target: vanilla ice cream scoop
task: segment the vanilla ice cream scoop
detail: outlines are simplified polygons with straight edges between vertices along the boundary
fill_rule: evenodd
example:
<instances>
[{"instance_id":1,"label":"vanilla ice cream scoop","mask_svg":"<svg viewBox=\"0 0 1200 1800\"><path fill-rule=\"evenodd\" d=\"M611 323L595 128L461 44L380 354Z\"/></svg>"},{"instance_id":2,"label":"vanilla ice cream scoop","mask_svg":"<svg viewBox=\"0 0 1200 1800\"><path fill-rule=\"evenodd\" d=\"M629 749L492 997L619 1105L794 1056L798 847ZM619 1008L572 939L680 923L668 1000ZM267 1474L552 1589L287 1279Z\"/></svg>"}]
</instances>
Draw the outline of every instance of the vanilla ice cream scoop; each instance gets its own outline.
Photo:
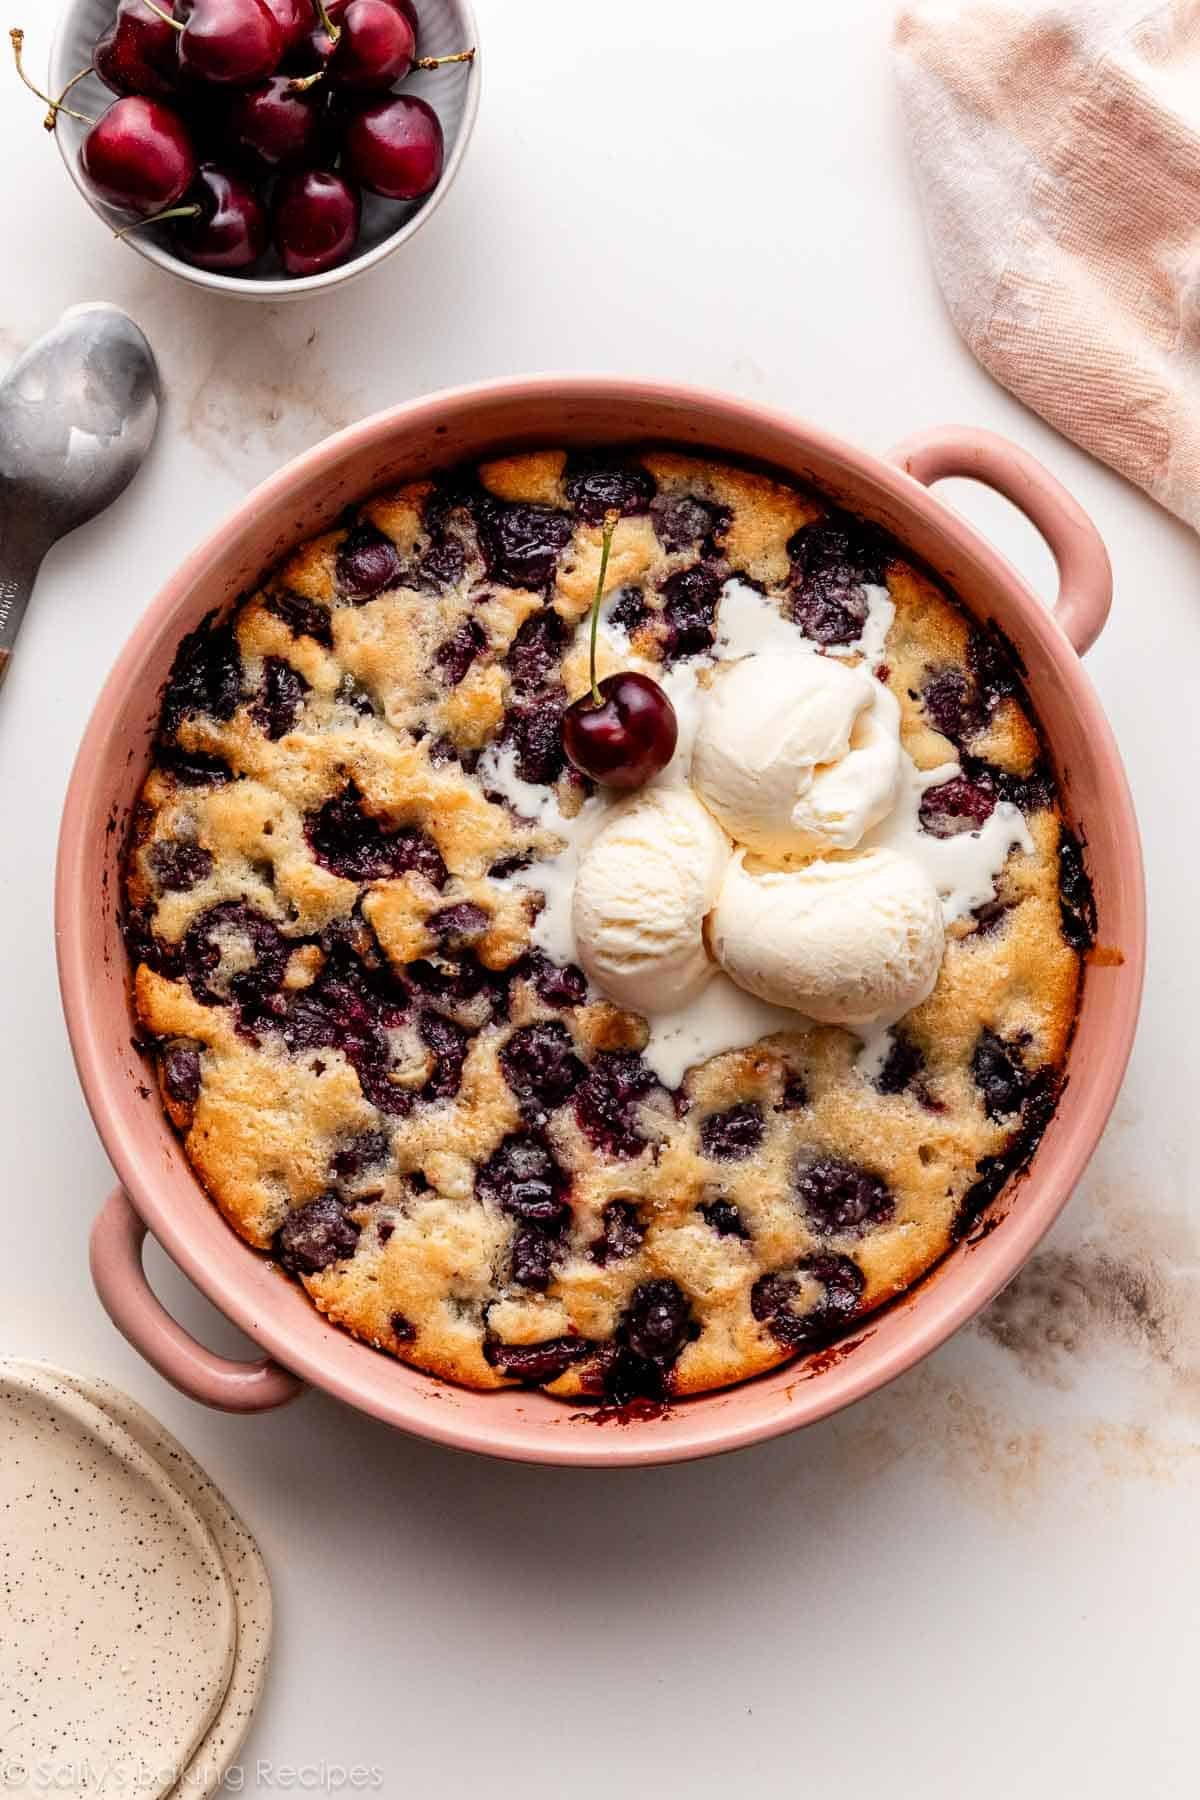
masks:
<instances>
[{"instance_id":1,"label":"vanilla ice cream scoop","mask_svg":"<svg viewBox=\"0 0 1200 1800\"><path fill-rule=\"evenodd\" d=\"M732 851L725 835L689 789L652 786L616 809L580 861L574 895L574 923L580 961L593 981L618 1005L648 1015L670 1012L688 1004L701 993L715 969L703 938L703 922L715 903Z\"/></svg>"},{"instance_id":2,"label":"vanilla ice cream scoop","mask_svg":"<svg viewBox=\"0 0 1200 1800\"><path fill-rule=\"evenodd\" d=\"M695 742L691 772L692 784L712 813L737 842L772 860L830 849L852 849L894 806L900 779L900 710L894 696L864 669L798 648L749 656L718 672L704 706Z\"/></svg>"},{"instance_id":3,"label":"vanilla ice cream scoop","mask_svg":"<svg viewBox=\"0 0 1200 1800\"><path fill-rule=\"evenodd\" d=\"M927 998L936 983L944 948L943 914L938 894L924 871L908 858L881 847L844 859L814 861L798 869L751 872L743 852L731 861L722 883L709 931L713 953L728 975L751 994L797 1011L820 1023L851 1027L894 1022Z\"/></svg>"}]
</instances>

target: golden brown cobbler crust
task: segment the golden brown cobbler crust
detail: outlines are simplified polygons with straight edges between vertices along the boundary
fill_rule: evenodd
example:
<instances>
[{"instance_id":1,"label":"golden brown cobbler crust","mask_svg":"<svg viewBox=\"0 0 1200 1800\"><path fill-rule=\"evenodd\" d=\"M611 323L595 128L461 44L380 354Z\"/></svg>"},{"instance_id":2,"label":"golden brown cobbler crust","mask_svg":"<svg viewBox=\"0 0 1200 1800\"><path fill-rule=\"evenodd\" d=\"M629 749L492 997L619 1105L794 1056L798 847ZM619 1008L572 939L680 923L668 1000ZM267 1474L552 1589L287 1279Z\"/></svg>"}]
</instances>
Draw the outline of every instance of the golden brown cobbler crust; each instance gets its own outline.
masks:
<instances>
[{"instance_id":1,"label":"golden brown cobbler crust","mask_svg":"<svg viewBox=\"0 0 1200 1800\"><path fill-rule=\"evenodd\" d=\"M500 1058L514 1030L556 1021L584 1065L645 1044L645 1023L592 996L575 1005L544 999L528 957L534 901L488 872L505 859L552 854L557 840L519 819L471 773L475 753L503 732L516 695L508 656L520 627L551 609L570 628L585 616L598 570L600 528L573 511L567 455L551 450L487 462L476 472L481 493L562 513L567 540L545 587L509 586L487 567L471 512L422 482L367 502L353 520L296 551L233 616L236 691L213 710L167 704L161 753L146 782L126 868L140 1021L157 1042L163 1097L201 1182L248 1243L271 1253L289 1216L333 1194L334 1218L349 1221L326 1267L293 1265L318 1308L367 1342L435 1374L481 1388L510 1384L501 1347L587 1342L596 1352L531 1367L560 1396L655 1384L685 1395L737 1381L785 1360L906 1288L948 1248L965 1212L1032 1143L1049 1113L1074 1018L1081 961L1060 923L1060 813L1018 683L978 693L963 743L949 743L931 716L930 682L949 669L978 690L974 627L943 591L894 553L883 571L896 611L881 671L902 707L904 745L923 769L969 754L1020 783L1035 852L1009 855L991 918L953 926L935 993L903 1022L904 1067L884 1093L855 1067L856 1041L831 1028L780 1036L692 1068L675 1098L650 1083L626 1113L641 1141L633 1155L614 1155L588 1138L571 1095L535 1127L569 1182L569 1208L544 1291L514 1280L511 1263L518 1222L477 1174L509 1138L530 1131ZM673 547L645 507L618 525L606 585L643 594L631 641L644 656L671 651L663 585L702 559L723 578L740 574L790 609L796 534L826 517L821 500L762 475L655 448L626 460L652 477L661 505L685 497L711 509L708 540ZM373 1104L342 1047L298 1045L277 1022L318 988L331 955L361 952L402 988L412 973L477 959L492 985L462 1000L414 992L411 1017L386 1033L397 1112ZM424 867L369 880L338 873L314 855L311 821L351 785L385 833L412 827L435 845L448 874L440 888ZM797 1187L804 1170L832 1157L885 1182L892 1211L881 1223L839 1232L811 1216ZM290 951L267 1012L229 1003L229 981L255 962L236 908L272 921ZM365 520L395 546L394 578L361 602L340 591L339 550ZM196 994L180 951L190 926L223 904L233 922L218 940L217 990ZM742 1159L706 1155L701 1130L709 1116L749 1105L761 1111L761 1143ZM997 1041L1018 1071L1027 1109L989 1114L979 1076L980 1045ZM464 1054L457 1092L438 1096L438 1057L420 1023L430 1007L457 1022ZM662 1293L681 1293L688 1324L655 1365L638 1312ZM282 735L269 736L259 694L279 665L303 678ZM429 919L465 902L480 910L471 951L448 949ZM640 1246L596 1259L614 1201L636 1217ZM451 685L437 652L467 626L480 642L463 677ZM829 1258L854 1260L862 1295L829 1311ZM775 1274L792 1285L782 1332L755 1285ZM567 628L561 678L570 699L584 689L587 670ZM178 844L195 850L180 887L161 876ZM457 544L438 576L420 572L433 548ZM558 778L563 809L579 805L578 781Z\"/></svg>"}]
</instances>

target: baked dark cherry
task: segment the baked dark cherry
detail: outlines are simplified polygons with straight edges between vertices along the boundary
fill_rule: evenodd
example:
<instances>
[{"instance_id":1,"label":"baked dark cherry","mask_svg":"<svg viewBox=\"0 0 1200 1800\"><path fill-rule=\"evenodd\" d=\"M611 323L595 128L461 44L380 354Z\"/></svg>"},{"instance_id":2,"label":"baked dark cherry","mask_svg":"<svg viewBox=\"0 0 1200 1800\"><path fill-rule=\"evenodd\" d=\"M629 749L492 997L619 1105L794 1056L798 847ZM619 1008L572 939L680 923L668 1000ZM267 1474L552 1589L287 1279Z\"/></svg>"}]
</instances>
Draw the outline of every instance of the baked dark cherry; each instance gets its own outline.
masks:
<instances>
[{"instance_id":1,"label":"baked dark cherry","mask_svg":"<svg viewBox=\"0 0 1200 1800\"><path fill-rule=\"evenodd\" d=\"M974 782L961 775L924 791L918 808L921 826L933 836L944 838L980 830L994 811L996 800L995 790L985 776Z\"/></svg>"},{"instance_id":2,"label":"baked dark cherry","mask_svg":"<svg viewBox=\"0 0 1200 1800\"><path fill-rule=\"evenodd\" d=\"M594 1261L601 1266L631 1257L637 1253L644 1240L645 1232L637 1206L633 1202L616 1200L606 1205L602 1218L602 1235L592 1243L590 1253Z\"/></svg>"},{"instance_id":3,"label":"baked dark cherry","mask_svg":"<svg viewBox=\"0 0 1200 1800\"><path fill-rule=\"evenodd\" d=\"M631 790L642 786L671 762L678 739L678 721L673 704L663 688L654 680L633 670L607 676L598 685L599 705L589 691L565 710L562 727L564 748L573 765L584 774L608 787Z\"/></svg>"},{"instance_id":4,"label":"baked dark cherry","mask_svg":"<svg viewBox=\"0 0 1200 1800\"><path fill-rule=\"evenodd\" d=\"M201 1085L201 1058L199 1048L186 1044L169 1044L163 1052L161 1059L162 1079L169 1098L180 1106L193 1107L199 1096Z\"/></svg>"},{"instance_id":5,"label":"baked dark cherry","mask_svg":"<svg viewBox=\"0 0 1200 1800\"><path fill-rule=\"evenodd\" d=\"M500 1053L500 1065L506 1081L517 1097L525 1116L535 1122L542 1120L548 1112L565 1103L584 1079L584 1068L575 1053L573 1040L563 1024L544 1020L515 1030Z\"/></svg>"},{"instance_id":6,"label":"baked dark cherry","mask_svg":"<svg viewBox=\"0 0 1200 1800\"><path fill-rule=\"evenodd\" d=\"M339 592L342 597L357 603L365 602L396 583L401 573L401 559L394 543L373 525L365 521L356 525L342 542L336 560L336 576Z\"/></svg>"},{"instance_id":7,"label":"baked dark cherry","mask_svg":"<svg viewBox=\"0 0 1200 1800\"><path fill-rule=\"evenodd\" d=\"M807 1216L817 1230L832 1234L860 1234L885 1222L893 1216L895 1200L886 1183L877 1175L859 1165L837 1158L825 1156L799 1166L795 1180L796 1193Z\"/></svg>"},{"instance_id":8,"label":"baked dark cherry","mask_svg":"<svg viewBox=\"0 0 1200 1800\"><path fill-rule=\"evenodd\" d=\"M420 1030L423 1041L434 1052L436 1063L434 1072L426 1084L422 1097L429 1100L451 1099L457 1095L461 1085L462 1071L469 1045L468 1035L459 1025L436 1013L429 1012L421 1015Z\"/></svg>"},{"instance_id":9,"label":"baked dark cherry","mask_svg":"<svg viewBox=\"0 0 1200 1800\"><path fill-rule=\"evenodd\" d=\"M803 1077L795 1072L789 1072L784 1078L778 1110L786 1112L799 1110L808 1105L810 1097L807 1085Z\"/></svg>"},{"instance_id":10,"label":"baked dark cherry","mask_svg":"<svg viewBox=\"0 0 1200 1800\"><path fill-rule=\"evenodd\" d=\"M657 536L666 549L677 553L697 549L714 538L728 521L728 515L720 508L688 495L665 496L659 494L650 505L650 516Z\"/></svg>"},{"instance_id":11,"label":"baked dark cherry","mask_svg":"<svg viewBox=\"0 0 1200 1800\"><path fill-rule=\"evenodd\" d=\"M540 951L534 950L529 953L523 961L520 972L531 981L540 997L549 1005L556 1007L567 1007L583 1004L587 995L587 980L583 971L574 964L559 965Z\"/></svg>"},{"instance_id":12,"label":"baked dark cherry","mask_svg":"<svg viewBox=\"0 0 1200 1800\"><path fill-rule=\"evenodd\" d=\"M485 1359L502 1373L524 1383L539 1384L551 1382L559 1378L568 1368L594 1354L597 1345L584 1338L562 1338L529 1345L504 1344L494 1339L485 1340L484 1351Z\"/></svg>"},{"instance_id":13,"label":"baked dark cherry","mask_svg":"<svg viewBox=\"0 0 1200 1800\"><path fill-rule=\"evenodd\" d=\"M575 1106L577 1121L594 1148L605 1154L623 1158L637 1157L646 1146L646 1140L636 1122L636 1108L658 1085L654 1076L638 1054L631 1051L603 1052L596 1056L576 1097Z\"/></svg>"},{"instance_id":14,"label":"baked dark cherry","mask_svg":"<svg viewBox=\"0 0 1200 1800\"><path fill-rule=\"evenodd\" d=\"M490 916L483 908L472 902L457 902L427 917L426 926L442 945L452 948L466 948L474 945L486 934L490 925Z\"/></svg>"},{"instance_id":15,"label":"baked dark cherry","mask_svg":"<svg viewBox=\"0 0 1200 1800\"><path fill-rule=\"evenodd\" d=\"M230 624L214 627L210 616L193 632L184 638L176 654L164 694L160 725L163 735L168 739L174 736L185 718L201 714L225 723L232 717L241 697L243 670L236 638Z\"/></svg>"},{"instance_id":16,"label":"baked dark cherry","mask_svg":"<svg viewBox=\"0 0 1200 1800\"><path fill-rule=\"evenodd\" d=\"M533 504L499 502L488 495L476 503L480 544L490 575L509 586L534 591L544 590L553 581L561 552L571 540L573 525L571 515Z\"/></svg>"},{"instance_id":17,"label":"baked dark cherry","mask_svg":"<svg viewBox=\"0 0 1200 1800\"><path fill-rule=\"evenodd\" d=\"M697 1210L706 1223L720 1236L749 1240L750 1235L738 1206L723 1196L701 1204Z\"/></svg>"},{"instance_id":18,"label":"baked dark cherry","mask_svg":"<svg viewBox=\"0 0 1200 1800\"><path fill-rule=\"evenodd\" d=\"M622 1323L622 1334L632 1351L649 1361L671 1363L677 1358L688 1338L688 1329L691 1321L689 1303L681 1288L673 1280L662 1279L645 1282L635 1289Z\"/></svg>"},{"instance_id":19,"label":"baked dark cherry","mask_svg":"<svg viewBox=\"0 0 1200 1800\"><path fill-rule=\"evenodd\" d=\"M291 1273L313 1275L354 1254L361 1228L346 1212L336 1195L325 1195L291 1212L277 1234L277 1254L281 1265Z\"/></svg>"},{"instance_id":20,"label":"baked dark cherry","mask_svg":"<svg viewBox=\"0 0 1200 1800\"><path fill-rule=\"evenodd\" d=\"M80 151L80 166L92 191L108 205L149 217L171 208L183 198L197 175L197 160L191 137L181 117L160 100L130 94L115 101L85 135Z\"/></svg>"},{"instance_id":21,"label":"baked dark cherry","mask_svg":"<svg viewBox=\"0 0 1200 1800\"><path fill-rule=\"evenodd\" d=\"M533 1224L518 1224L513 1233L510 1251L510 1271L513 1282L535 1291L543 1291L549 1286L556 1263L563 1253L563 1243L560 1235Z\"/></svg>"},{"instance_id":22,"label":"baked dark cherry","mask_svg":"<svg viewBox=\"0 0 1200 1800\"><path fill-rule=\"evenodd\" d=\"M742 1102L725 1111L708 1115L700 1125L700 1142L704 1155L715 1160L741 1160L753 1155L761 1145L764 1131L764 1121L761 1108L754 1102Z\"/></svg>"},{"instance_id":23,"label":"baked dark cherry","mask_svg":"<svg viewBox=\"0 0 1200 1800\"><path fill-rule=\"evenodd\" d=\"M393 1337L401 1345L410 1344L417 1339L417 1328L403 1313L396 1311L390 1315L389 1324Z\"/></svg>"},{"instance_id":24,"label":"baked dark cherry","mask_svg":"<svg viewBox=\"0 0 1200 1800\"><path fill-rule=\"evenodd\" d=\"M326 648L332 648L332 623L329 609L291 590L273 588L265 602L266 609L285 622L294 636L306 635Z\"/></svg>"},{"instance_id":25,"label":"baked dark cherry","mask_svg":"<svg viewBox=\"0 0 1200 1800\"><path fill-rule=\"evenodd\" d=\"M896 1029L892 1035L892 1041L883 1064L876 1077L874 1085L882 1094L895 1095L906 1090L925 1067L925 1057L917 1045L903 1031Z\"/></svg>"},{"instance_id":26,"label":"baked dark cherry","mask_svg":"<svg viewBox=\"0 0 1200 1800\"><path fill-rule=\"evenodd\" d=\"M800 530L788 545L792 563L791 615L807 637L823 645L844 645L860 637L869 609L865 584L882 585L891 553L884 536L865 523L844 514L835 513Z\"/></svg>"},{"instance_id":27,"label":"baked dark cherry","mask_svg":"<svg viewBox=\"0 0 1200 1800\"><path fill-rule=\"evenodd\" d=\"M981 1033L972 1056L971 1067L973 1079L980 1091L988 1118L998 1120L1019 1112L1030 1080L1018 1046L1007 1042L986 1028Z\"/></svg>"},{"instance_id":28,"label":"baked dark cherry","mask_svg":"<svg viewBox=\"0 0 1200 1800\"><path fill-rule=\"evenodd\" d=\"M641 589L631 585L619 590L610 598L607 609L607 617L610 624L631 635L650 619L650 608Z\"/></svg>"},{"instance_id":29,"label":"baked dark cherry","mask_svg":"<svg viewBox=\"0 0 1200 1800\"><path fill-rule=\"evenodd\" d=\"M527 703L511 707L506 716L504 738L514 749L516 771L521 780L534 784L552 785L563 772L566 762L563 740L563 718L566 707L565 694L559 690L546 692Z\"/></svg>"},{"instance_id":30,"label":"baked dark cherry","mask_svg":"<svg viewBox=\"0 0 1200 1800\"><path fill-rule=\"evenodd\" d=\"M506 661L513 687L518 693L529 694L550 684L566 647L566 634L562 621L554 611L546 609L527 618L517 632L509 649Z\"/></svg>"},{"instance_id":31,"label":"baked dark cherry","mask_svg":"<svg viewBox=\"0 0 1200 1800\"><path fill-rule=\"evenodd\" d=\"M279 989L292 948L272 921L241 901L226 901L200 914L188 927L181 944L181 962L194 996L203 1005L218 1005L231 1000L253 1008ZM236 971L226 974L222 969L226 949L237 946ZM247 949L252 959L247 966L241 966Z\"/></svg>"},{"instance_id":32,"label":"baked dark cherry","mask_svg":"<svg viewBox=\"0 0 1200 1800\"><path fill-rule=\"evenodd\" d=\"M477 1192L509 1214L528 1223L551 1225L560 1222L567 1210L565 1175L544 1142L531 1134L518 1134L507 1138L477 1172Z\"/></svg>"},{"instance_id":33,"label":"baked dark cherry","mask_svg":"<svg viewBox=\"0 0 1200 1800\"><path fill-rule=\"evenodd\" d=\"M116 93L170 100L176 92L179 81L177 34L172 23L146 7L141 0L119 0L114 20L97 41L93 55L93 66L102 81ZM172 0L163 0L162 11L174 15Z\"/></svg>"},{"instance_id":34,"label":"baked dark cherry","mask_svg":"<svg viewBox=\"0 0 1200 1800\"><path fill-rule=\"evenodd\" d=\"M164 839L155 842L146 854L149 867L160 889L164 892L190 892L213 872L214 860L210 851L196 844Z\"/></svg>"},{"instance_id":35,"label":"baked dark cherry","mask_svg":"<svg viewBox=\"0 0 1200 1800\"><path fill-rule=\"evenodd\" d=\"M357 1181L367 1169L383 1165L390 1155L390 1143L386 1132L376 1130L359 1134L332 1157L330 1172L332 1181L339 1186Z\"/></svg>"},{"instance_id":36,"label":"baked dark cherry","mask_svg":"<svg viewBox=\"0 0 1200 1800\"><path fill-rule=\"evenodd\" d=\"M420 830L409 826L390 831L365 811L362 796L353 782L306 820L306 835L315 859L335 874L352 881L372 881L414 872L423 876L437 888L444 886L448 871L434 842Z\"/></svg>"},{"instance_id":37,"label":"baked dark cherry","mask_svg":"<svg viewBox=\"0 0 1200 1800\"><path fill-rule=\"evenodd\" d=\"M227 762L217 755L198 751L184 752L177 747L160 745L156 751L159 766L181 786L194 787L223 784L233 779L233 771Z\"/></svg>"},{"instance_id":38,"label":"baked dark cherry","mask_svg":"<svg viewBox=\"0 0 1200 1800\"><path fill-rule=\"evenodd\" d=\"M414 201L430 193L440 180L444 159L443 131L434 109L415 95L400 94L353 112L345 126L343 140L343 165L349 177L366 189L393 200Z\"/></svg>"},{"instance_id":39,"label":"baked dark cherry","mask_svg":"<svg viewBox=\"0 0 1200 1800\"><path fill-rule=\"evenodd\" d=\"M564 486L571 503L580 517L591 524L601 523L612 509L622 516L638 514L648 509L656 493L656 483L647 470L631 467L609 466L597 461L589 461L575 468L565 476Z\"/></svg>"},{"instance_id":40,"label":"baked dark cherry","mask_svg":"<svg viewBox=\"0 0 1200 1800\"><path fill-rule=\"evenodd\" d=\"M798 1262L794 1274L767 1274L756 1281L751 1292L751 1313L758 1322L766 1324L775 1340L789 1350L816 1349L828 1343L847 1324L857 1310L865 1285L865 1276L851 1257L827 1253ZM794 1304L801 1296L801 1276L821 1284L822 1294L815 1307L804 1313L797 1312Z\"/></svg>"},{"instance_id":41,"label":"baked dark cherry","mask_svg":"<svg viewBox=\"0 0 1200 1800\"><path fill-rule=\"evenodd\" d=\"M364 1097L390 1117L401 1117L411 1110L414 1098L408 1089L391 1080L394 1056L390 1034L409 1018L409 998L385 969L371 970L347 947L332 942L325 967L311 986L287 997L281 1008L276 1000L254 1025L278 1027L288 1048L296 1055L332 1046L341 1050L356 1072Z\"/></svg>"},{"instance_id":42,"label":"baked dark cherry","mask_svg":"<svg viewBox=\"0 0 1200 1800\"><path fill-rule=\"evenodd\" d=\"M706 653L711 649L715 634L715 617L722 584L720 576L710 568L698 564L671 576L662 586L663 616L667 631L665 654L668 662Z\"/></svg>"},{"instance_id":43,"label":"baked dark cherry","mask_svg":"<svg viewBox=\"0 0 1200 1800\"><path fill-rule=\"evenodd\" d=\"M936 730L960 748L980 731L985 721L984 712L974 685L960 668L952 666L932 671L918 694L925 713Z\"/></svg>"},{"instance_id":44,"label":"baked dark cherry","mask_svg":"<svg viewBox=\"0 0 1200 1800\"><path fill-rule=\"evenodd\" d=\"M1064 826L1060 833L1058 852L1059 874L1060 915L1063 933L1068 945L1078 953L1083 953L1092 947L1096 938L1098 918L1093 886L1086 867L1081 840Z\"/></svg>"},{"instance_id":45,"label":"baked dark cherry","mask_svg":"<svg viewBox=\"0 0 1200 1800\"><path fill-rule=\"evenodd\" d=\"M464 679L472 664L486 646L486 635L481 625L472 618L459 624L452 636L443 642L434 654L435 666L448 686L456 686Z\"/></svg>"},{"instance_id":46,"label":"baked dark cherry","mask_svg":"<svg viewBox=\"0 0 1200 1800\"><path fill-rule=\"evenodd\" d=\"M258 696L250 708L251 715L270 740L277 741L293 729L302 710L309 685L305 678L282 658L265 657Z\"/></svg>"}]
</instances>

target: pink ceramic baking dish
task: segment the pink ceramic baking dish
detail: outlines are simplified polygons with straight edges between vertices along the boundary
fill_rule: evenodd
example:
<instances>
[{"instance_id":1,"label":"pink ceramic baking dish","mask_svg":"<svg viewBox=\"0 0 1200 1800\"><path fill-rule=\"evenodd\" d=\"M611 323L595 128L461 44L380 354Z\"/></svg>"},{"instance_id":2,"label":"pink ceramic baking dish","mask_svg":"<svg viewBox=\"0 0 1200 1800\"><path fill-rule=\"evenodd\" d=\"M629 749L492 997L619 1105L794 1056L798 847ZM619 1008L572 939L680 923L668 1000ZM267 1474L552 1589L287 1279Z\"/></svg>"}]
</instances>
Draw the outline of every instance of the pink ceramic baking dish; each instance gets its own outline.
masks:
<instances>
[{"instance_id":1,"label":"pink ceramic baking dish","mask_svg":"<svg viewBox=\"0 0 1200 1800\"><path fill-rule=\"evenodd\" d=\"M1140 843L1128 787L1110 729L1079 661L1104 625L1112 597L1109 563L1095 528L1061 486L1026 453L991 435L954 426L920 435L881 460L789 418L719 394L623 380L570 377L517 380L445 392L372 417L319 445L266 482L189 558L142 618L104 688L80 749L62 820L57 889L57 943L66 1019L84 1093L121 1185L101 1212L92 1236L92 1270L101 1299L120 1330L162 1375L201 1402L245 1413L279 1405L311 1382L375 1417L443 1444L528 1461L567 1465L649 1465L734 1449L813 1422L872 1392L936 1348L1011 1279L1063 1207L1097 1143L1117 1094L1134 1035L1143 974L1145 923ZM179 640L211 609L230 602L287 549L331 523L349 502L383 486L504 447L654 439L703 448L777 467L888 528L982 619L995 619L1016 647L1095 881L1101 948L1089 962L1065 1095L1028 1172L1002 1193L987 1220L916 1288L862 1326L849 1344L731 1389L677 1403L661 1418L609 1423L536 1392L473 1393L434 1380L356 1341L325 1321L302 1292L233 1234L194 1178L134 1044L127 963L119 928L120 867L130 812L144 776L163 683ZM974 530L926 489L950 475L973 477L1008 496L1039 528L1059 564L1059 595L1049 609ZM142 1273L141 1247L147 1228L202 1291L264 1350L262 1360L235 1364L198 1345L159 1305Z\"/></svg>"}]
</instances>

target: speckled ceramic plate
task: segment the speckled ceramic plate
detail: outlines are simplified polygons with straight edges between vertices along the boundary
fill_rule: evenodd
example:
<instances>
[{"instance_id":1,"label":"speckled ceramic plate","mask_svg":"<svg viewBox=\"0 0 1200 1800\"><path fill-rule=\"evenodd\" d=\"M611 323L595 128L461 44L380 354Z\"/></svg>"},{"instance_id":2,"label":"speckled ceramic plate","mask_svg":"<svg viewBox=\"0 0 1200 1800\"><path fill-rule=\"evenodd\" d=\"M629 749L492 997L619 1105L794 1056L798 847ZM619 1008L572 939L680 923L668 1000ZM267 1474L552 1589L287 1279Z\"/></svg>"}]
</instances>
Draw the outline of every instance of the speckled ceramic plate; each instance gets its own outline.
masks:
<instances>
[{"instance_id":1,"label":"speckled ceramic plate","mask_svg":"<svg viewBox=\"0 0 1200 1800\"><path fill-rule=\"evenodd\" d=\"M273 1605L269 1577L256 1541L222 1494L198 1464L152 1415L119 1389L102 1380L79 1375L41 1364L28 1364L25 1368L67 1385L107 1413L166 1471L207 1524L226 1564L235 1599L237 1640L232 1672L224 1700L179 1783L169 1790L170 1800L205 1800L219 1792L241 1749L259 1702L269 1666Z\"/></svg>"},{"instance_id":2,"label":"speckled ceramic plate","mask_svg":"<svg viewBox=\"0 0 1200 1800\"><path fill-rule=\"evenodd\" d=\"M162 1466L107 1412L49 1373L11 1363L0 1365L0 1784L7 1795L100 1791L118 1786L152 1795L168 1792L199 1750L225 1702L235 1661L238 1617L232 1583L213 1533Z\"/></svg>"}]
</instances>

